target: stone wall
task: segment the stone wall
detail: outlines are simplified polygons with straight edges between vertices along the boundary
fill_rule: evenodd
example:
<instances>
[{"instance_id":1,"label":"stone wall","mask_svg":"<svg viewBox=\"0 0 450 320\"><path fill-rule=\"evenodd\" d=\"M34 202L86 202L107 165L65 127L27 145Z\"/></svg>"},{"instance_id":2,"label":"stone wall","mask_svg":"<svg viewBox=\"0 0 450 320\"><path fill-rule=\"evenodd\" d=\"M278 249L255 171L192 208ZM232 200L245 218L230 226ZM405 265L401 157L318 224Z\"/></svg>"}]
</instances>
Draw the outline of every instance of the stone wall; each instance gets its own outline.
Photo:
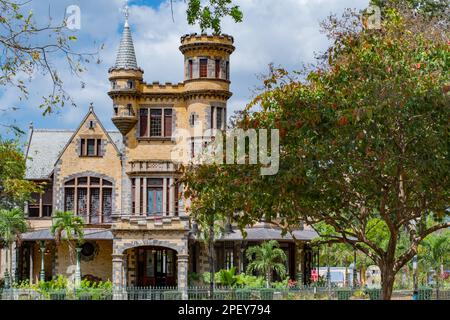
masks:
<instances>
[{"instance_id":1,"label":"stone wall","mask_svg":"<svg viewBox=\"0 0 450 320\"><path fill-rule=\"evenodd\" d=\"M98 249L92 260L88 261L81 259L81 276L90 275L101 278L102 281L111 280L112 278L112 241L104 240L99 240L95 241L91 241ZM62 243L58 248L57 253L56 270L56 274L61 274L71 278L74 276L76 260L75 259L75 254L73 251L71 256L67 243Z\"/></svg>"}]
</instances>

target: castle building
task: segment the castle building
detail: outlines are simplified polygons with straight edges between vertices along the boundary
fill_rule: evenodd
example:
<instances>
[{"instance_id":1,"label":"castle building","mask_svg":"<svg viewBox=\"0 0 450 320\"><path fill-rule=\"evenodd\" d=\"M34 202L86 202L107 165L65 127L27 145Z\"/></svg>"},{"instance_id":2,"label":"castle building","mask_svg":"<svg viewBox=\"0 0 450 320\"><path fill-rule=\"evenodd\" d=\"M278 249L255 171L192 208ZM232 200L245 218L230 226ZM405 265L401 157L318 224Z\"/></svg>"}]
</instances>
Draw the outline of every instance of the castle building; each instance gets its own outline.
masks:
<instances>
[{"instance_id":1,"label":"castle building","mask_svg":"<svg viewBox=\"0 0 450 320\"><path fill-rule=\"evenodd\" d=\"M26 178L38 182L47 182L44 194L35 194L25 209L31 229L22 236L22 246L16 246L13 256L13 270L17 280L29 279L33 282L62 274L70 277L111 280L115 287L152 286L177 286L182 289L188 287L188 274L209 271L206 245L192 233L193 224L186 209L188 201L183 198L178 180L180 176L179 166L194 156L208 142L196 128L225 130L228 100L231 96L230 87L230 57L235 50L233 37L226 35L189 34L181 37L180 50L184 58L184 81L176 84L146 83L136 58L130 26L126 20L115 64L109 71L110 90L108 94L112 101L112 121L119 131L107 131L91 107L76 130L51 130L30 128L27 150L27 165ZM310 276L312 254L308 242L318 235L308 227L294 231L295 241L290 235L282 236L280 229L261 223L247 229L247 238L238 230L233 230L217 239L215 246L216 251L215 270L236 266L238 272L243 272L247 264L245 248L275 238L288 255L287 268L289 277L307 282ZM64 241L57 245L50 230L55 211L72 211L85 220L85 242L78 251L80 267L71 258L70 249ZM173 151L176 145L175 131L189 132L187 154L178 155Z\"/></svg>"}]
</instances>

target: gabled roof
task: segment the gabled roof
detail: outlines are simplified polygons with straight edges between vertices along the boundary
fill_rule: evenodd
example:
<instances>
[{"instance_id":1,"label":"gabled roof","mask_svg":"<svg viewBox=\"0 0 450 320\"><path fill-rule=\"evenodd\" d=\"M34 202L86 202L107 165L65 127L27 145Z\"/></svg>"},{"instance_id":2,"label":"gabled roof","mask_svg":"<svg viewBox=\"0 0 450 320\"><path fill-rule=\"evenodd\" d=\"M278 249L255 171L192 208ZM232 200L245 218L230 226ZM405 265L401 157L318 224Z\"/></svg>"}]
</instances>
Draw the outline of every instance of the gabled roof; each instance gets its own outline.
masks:
<instances>
[{"instance_id":1,"label":"gabled roof","mask_svg":"<svg viewBox=\"0 0 450 320\"><path fill-rule=\"evenodd\" d=\"M119 154L122 147L122 136L120 132L116 131L106 131L91 107L88 113L81 122L80 126L75 130L41 129L36 129L30 127L29 139L27 144L26 159L26 169L25 178L31 180L49 179L53 171L55 165L67 147L71 142L78 131L91 113L92 113L107 136Z\"/></svg>"}]
</instances>

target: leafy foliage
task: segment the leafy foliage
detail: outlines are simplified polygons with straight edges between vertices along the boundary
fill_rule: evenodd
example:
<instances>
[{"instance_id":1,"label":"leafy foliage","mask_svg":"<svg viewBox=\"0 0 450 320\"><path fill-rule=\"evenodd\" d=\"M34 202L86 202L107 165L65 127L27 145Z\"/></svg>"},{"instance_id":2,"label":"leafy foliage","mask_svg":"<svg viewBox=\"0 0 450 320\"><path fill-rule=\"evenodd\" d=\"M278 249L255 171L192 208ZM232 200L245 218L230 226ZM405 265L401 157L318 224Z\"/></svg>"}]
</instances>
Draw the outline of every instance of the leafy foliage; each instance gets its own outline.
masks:
<instances>
[{"instance_id":1,"label":"leafy foliage","mask_svg":"<svg viewBox=\"0 0 450 320\"><path fill-rule=\"evenodd\" d=\"M40 192L42 189L42 185L38 185L35 183L24 179L25 173L25 158L21 150L19 145L16 141L8 140L3 140L0 136L0 208L9 209L19 206L23 206L24 202L30 199L31 192Z\"/></svg>"},{"instance_id":2,"label":"leafy foliage","mask_svg":"<svg viewBox=\"0 0 450 320\"><path fill-rule=\"evenodd\" d=\"M82 218L76 215L72 212L57 211L54 216L52 225L51 230L52 235L54 235L56 243L58 244L62 241L63 231L65 234L66 240L69 240L69 242L76 240L78 245L82 244L84 240L84 222Z\"/></svg>"},{"instance_id":3,"label":"leafy foliage","mask_svg":"<svg viewBox=\"0 0 450 320\"><path fill-rule=\"evenodd\" d=\"M246 255L248 260L250 261L247 267L247 273L258 272L264 275L266 279L266 286L269 287L272 279L272 272L274 271L278 273L283 279L286 273L285 261L287 260L287 256L283 250L279 248L279 243L275 240L270 240L264 242L259 245L250 247L246 249Z\"/></svg>"},{"instance_id":4,"label":"leafy foliage","mask_svg":"<svg viewBox=\"0 0 450 320\"><path fill-rule=\"evenodd\" d=\"M29 92L27 80L31 82L34 74L38 73L51 79L53 86L48 96L43 96L43 100L40 106L44 115L53 112L55 108L62 107L67 103L75 105L74 101L65 89L64 84L59 72L60 68L53 64L54 59L63 57L72 75L78 76L86 70L86 65L92 60L99 62L98 52L86 53L78 53L72 48L76 38L67 27L65 20L56 25L50 17L47 24L39 24L34 20L33 10L26 11L30 1L24 2L9 0L0 0L0 49L2 53L0 57L0 86L8 86L18 88L22 94L19 99L27 98ZM0 122L0 125L9 127L18 133L23 133L16 126ZM16 107L0 109L1 113L9 113L15 111ZM29 78L23 80L24 76ZM85 85L81 81L81 86Z\"/></svg>"},{"instance_id":5,"label":"leafy foliage","mask_svg":"<svg viewBox=\"0 0 450 320\"><path fill-rule=\"evenodd\" d=\"M214 34L221 34L221 23L223 18L229 16L236 22L242 22L243 18L243 15L238 6L233 4L233 0L209 0L206 4L202 4L202 0L188 0L187 19L188 23L192 25L198 23L203 33L205 31L211 28Z\"/></svg>"},{"instance_id":6,"label":"leafy foliage","mask_svg":"<svg viewBox=\"0 0 450 320\"><path fill-rule=\"evenodd\" d=\"M10 210L0 209L0 238L9 245L16 240L20 243L21 237L20 239L21 233L26 232L28 226L22 211L18 209L14 209Z\"/></svg>"},{"instance_id":7,"label":"leafy foliage","mask_svg":"<svg viewBox=\"0 0 450 320\"><path fill-rule=\"evenodd\" d=\"M271 68L271 74L264 82L264 91L251 102L237 123L240 128L274 128L280 131L280 170L276 176L260 176L258 166L202 165L191 167L185 175L184 182L190 194L194 195L191 207L208 202L208 197L213 196L221 202L221 212L232 218L241 229L262 219L280 226L288 233L305 221L320 233L322 242L347 244L363 253L378 265L382 272L383 298L390 299L395 274L416 254L419 243L431 233L447 227L450 167L448 137L450 67L448 19L425 16L401 7L387 7L380 30L365 29L360 14L349 10L340 18L332 16L321 25L333 43L316 66L307 72L290 74L282 69ZM208 191L203 197L201 190ZM228 190L223 195L219 190Z\"/></svg>"}]
</instances>

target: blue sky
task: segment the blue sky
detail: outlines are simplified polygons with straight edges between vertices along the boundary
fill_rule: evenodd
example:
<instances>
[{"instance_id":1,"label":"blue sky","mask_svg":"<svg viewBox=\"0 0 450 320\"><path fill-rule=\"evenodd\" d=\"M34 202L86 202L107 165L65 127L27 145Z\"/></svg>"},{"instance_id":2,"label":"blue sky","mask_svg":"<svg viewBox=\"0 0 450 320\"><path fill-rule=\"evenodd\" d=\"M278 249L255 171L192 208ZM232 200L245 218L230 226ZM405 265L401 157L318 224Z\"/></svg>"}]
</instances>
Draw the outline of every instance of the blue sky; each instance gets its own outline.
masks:
<instances>
[{"instance_id":1,"label":"blue sky","mask_svg":"<svg viewBox=\"0 0 450 320\"><path fill-rule=\"evenodd\" d=\"M231 59L231 75L233 96L228 103L229 115L235 110L242 109L253 96L255 88L261 85L260 74L267 74L269 62L291 70L299 70L303 64L314 62L315 54L324 51L329 44L325 36L320 33L319 22L324 19L331 13L340 13L347 7L361 9L367 6L369 0L234 0L240 5L244 15L244 23L236 24L229 19L223 22L223 32L234 36L236 49ZM123 22L123 15L119 9L125 4L123 0L32 0L29 6L33 9L36 22L42 24L48 22L48 11L54 20L62 19L67 6L75 4L81 8L81 29L75 32L78 39L76 48L81 51L92 51L95 47L94 42L104 44L104 50L100 53L102 64L87 64L88 71L83 74L81 80L71 75L62 57L55 57L54 63L60 72L67 90L77 104L76 108L67 105L50 116L43 117L38 107L44 95L48 94L51 89L50 78L37 74L28 85L30 93L28 100L20 100L17 90L9 87L0 89L0 109L14 106L20 110L8 114L0 113L2 121L14 122L26 132L29 123L33 122L35 128L54 128L71 129L76 128L88 109L92 101L97 114L107 129L115 129L111 121L112 103L107 94L109 86L107 70L114 64L116 52L120 39ZM169 2L165 0L130 0L130 19L139 67L145 70L144 78L145 82L182 82L183 57L178 50L180 38L183 34L200 31L197 26L188 26L186 19L186 3L181 0L176 1L174 5L175 22L172 21ZM11 136L4 128L0 127L0 136ZM85 89L81 87L81 81L86 83Z\"/></svg>"}]
</instances>

